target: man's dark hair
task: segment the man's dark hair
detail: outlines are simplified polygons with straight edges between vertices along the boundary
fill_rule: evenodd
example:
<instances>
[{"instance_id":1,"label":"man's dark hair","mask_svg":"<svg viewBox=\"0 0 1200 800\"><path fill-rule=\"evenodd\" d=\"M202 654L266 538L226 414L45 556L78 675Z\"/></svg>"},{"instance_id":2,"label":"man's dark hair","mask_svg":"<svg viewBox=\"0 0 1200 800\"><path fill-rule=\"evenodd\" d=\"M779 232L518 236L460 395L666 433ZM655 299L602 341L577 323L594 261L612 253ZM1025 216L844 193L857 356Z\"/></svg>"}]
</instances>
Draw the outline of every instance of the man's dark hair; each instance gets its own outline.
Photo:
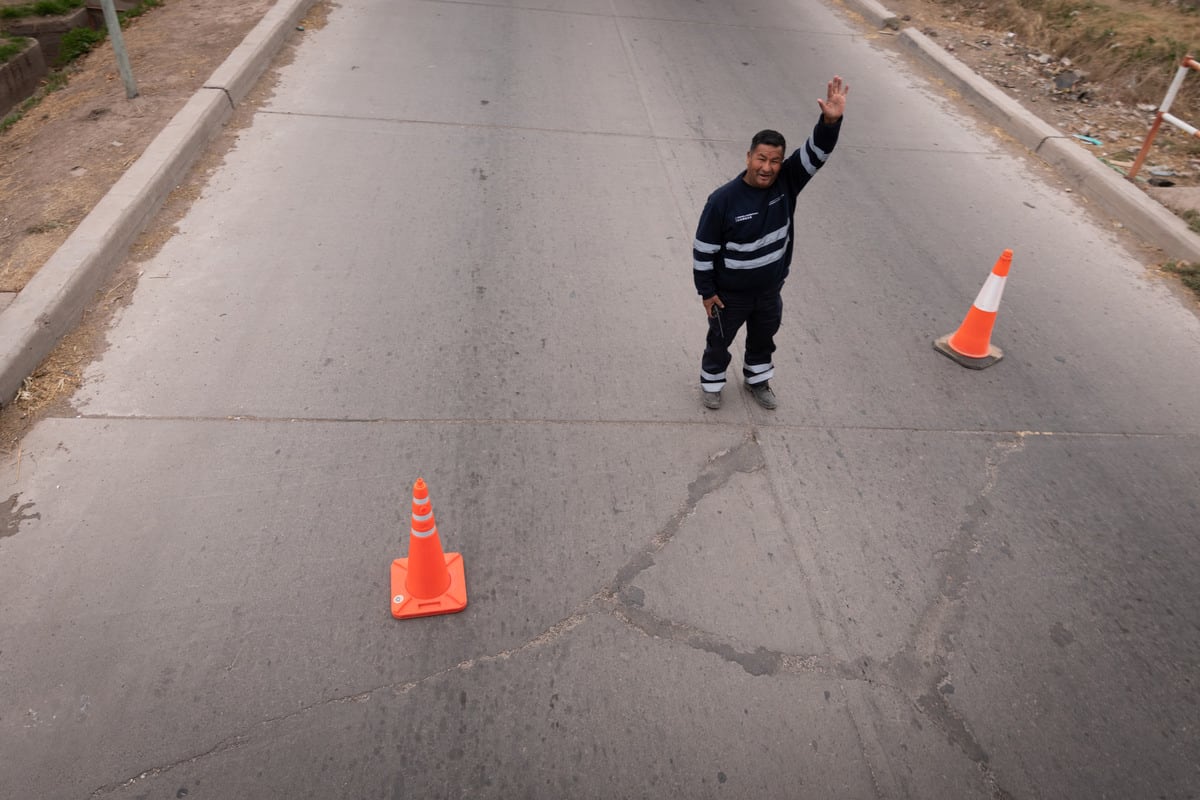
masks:
<instances>
[{"instance_id":1,"label":"man's dark hair","mask_svg":"<svg viewBox=\"0 0 1200 800\"><path fill-rule=\"evenodd\" d=\"M752 139L750 149L751 153L759 144L774 147L779 147L786 152L786 141L783 135L775 130L765 129L755 134Z\"/></svg>"}]
</instances>

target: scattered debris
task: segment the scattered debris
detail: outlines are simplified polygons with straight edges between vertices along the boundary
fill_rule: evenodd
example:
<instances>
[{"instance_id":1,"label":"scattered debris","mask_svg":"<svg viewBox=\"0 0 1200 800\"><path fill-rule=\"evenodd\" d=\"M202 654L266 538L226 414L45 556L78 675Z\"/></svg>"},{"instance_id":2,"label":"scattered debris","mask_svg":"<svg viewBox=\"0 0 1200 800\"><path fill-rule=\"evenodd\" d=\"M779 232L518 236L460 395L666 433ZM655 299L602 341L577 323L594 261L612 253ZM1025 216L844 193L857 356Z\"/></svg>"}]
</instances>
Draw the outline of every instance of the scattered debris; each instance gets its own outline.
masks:
<instances>
[{"instance_id":1,"label":"scattered debris","mask_svg":"<svg viewBox=\"0 0 1200 800\"><path fill-rule=\"evenodd\" d=\"M914 27L937 41L948 52L1038 116L1087 148L1123 175L1142 146L1158 107L1154 104L1116 99L1129 89L1096 82L1096 78L1079 65L1079 54L1068 55L1048 49L1044 41L1036 43L1011 30L987 28L982 22L984 14L959 13L954 0L948 1L936 20L913 13ZM1160 165L1168 165L1176 171L1170 178L1178 185L1200 184L1200 164L1187 167L1187 161L1200 155L1200 145L1176 130L1164 127L1154 151ZM913 5L902 2L896 11L911 11Z\"/></svg>"},{"instance_id":2,"label":"scattered debris","mask_svg":"<svg viewBox=\"0 0 1200 800\"><path fill-rule=\"evenodd\" d=\"M1084 78L1080 73L1070 70L1058 74L1054 78L1054 84L1057 90L1064 91L1072 88Z\"/></svg>"}]
</instances>

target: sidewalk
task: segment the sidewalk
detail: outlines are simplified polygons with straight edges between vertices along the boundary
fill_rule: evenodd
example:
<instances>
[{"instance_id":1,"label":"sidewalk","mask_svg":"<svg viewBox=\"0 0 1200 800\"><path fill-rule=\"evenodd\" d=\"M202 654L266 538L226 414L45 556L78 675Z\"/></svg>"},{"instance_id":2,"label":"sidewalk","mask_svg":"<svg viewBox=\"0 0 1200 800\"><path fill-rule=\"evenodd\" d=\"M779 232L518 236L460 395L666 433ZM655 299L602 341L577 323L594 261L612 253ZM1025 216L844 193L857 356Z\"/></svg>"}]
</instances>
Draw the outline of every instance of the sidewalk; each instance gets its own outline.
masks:
<instances>
[{"instance_id":1,"label":"sidewalk","mask_svg":"<svg viewBox=\"0 0 1200 800\"><path fill-rule=\"evenodd\" d=\"M16 296L0 310L0 405L6 405L17 393L25 379L53 349L59 339L75 326L94 294L125 257L134 240L161 207L169 195L258 80L315 0L278 0L167 125Z\"/></svg>"},{"instance_id":2,"label":"sidewalk","mask_svg":"<svg viewBox=\"0 0 1200 800\"><path fill-rule=\"evenodd\" d=\"M0 406L13 399L24 380L76 323L97 289L124 259L131 244L253 86L296 25L316 0L279 0L168 125L14 300L0 299ZM1181 219L1072 142L1069 137L1041 120L964 65L919 31L906 27L898 39L968 101L1029 150L1058 171L1070 186L1143 238L1173 257L1191 262L1200 261L1200 239ZM847 6L877 28L899 24L895 15L874 0L846 0ZM1181 196L1177 191L1170 196L1176 203L1194 201L1200 209L1200 191Z\"/></svg>"}]
</instances>

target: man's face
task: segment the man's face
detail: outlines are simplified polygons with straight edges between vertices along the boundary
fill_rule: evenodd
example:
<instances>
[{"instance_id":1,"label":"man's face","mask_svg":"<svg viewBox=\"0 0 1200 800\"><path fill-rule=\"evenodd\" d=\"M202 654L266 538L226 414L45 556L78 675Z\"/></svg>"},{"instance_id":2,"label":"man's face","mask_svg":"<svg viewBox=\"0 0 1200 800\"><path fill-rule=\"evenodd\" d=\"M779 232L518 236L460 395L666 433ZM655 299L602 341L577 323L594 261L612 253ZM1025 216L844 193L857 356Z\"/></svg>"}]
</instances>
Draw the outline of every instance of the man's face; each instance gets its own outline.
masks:
<instances>
[{"instance_id":1,"label":"man's face","mask_svg":"<svg viewBox=\"0 0 1200 800\"><path fill-rule=\"evenodd\" d=\"M747 184L759 188L769 188L775 181L781 168L784 158L783 147L759 144L747 154L747 171L744 179Z\"/></svg>"}]
</instances>

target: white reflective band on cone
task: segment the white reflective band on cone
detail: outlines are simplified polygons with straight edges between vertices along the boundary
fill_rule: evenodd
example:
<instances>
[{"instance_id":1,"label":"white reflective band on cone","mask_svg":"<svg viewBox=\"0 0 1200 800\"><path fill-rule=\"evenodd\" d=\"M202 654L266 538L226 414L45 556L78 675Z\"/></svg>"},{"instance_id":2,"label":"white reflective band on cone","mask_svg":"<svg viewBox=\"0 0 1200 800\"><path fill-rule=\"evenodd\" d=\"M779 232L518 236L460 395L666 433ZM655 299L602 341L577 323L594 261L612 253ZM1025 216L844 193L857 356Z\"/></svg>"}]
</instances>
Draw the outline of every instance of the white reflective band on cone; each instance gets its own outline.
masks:
<instances>
[{"instance_id":1,"label":"white reflective band on cone","mask_svg":"<svg viewBox=\"0 0 1200 800\"><path fill-rule=\"evenodd\" d=\"M420 521L422 522L433 518L433 514L431 510L429 513L422 515L413 514L413 519L416 521Z\"/></svg>"},{"instance_id":2,"label":"white reflective band on cone","mask_svg":"<svg viewBox=\"0 0 1200 800\"><path fill-rule=\"evenodd\" d=\"M991 273L979 293L974 303L975 307L982 311L994 313L998 311L999 306L1005 283L1004 277Z\"/></svg>"},{"instance_id":3,"label":"white reflective band on cone","mask_svg":"<svg viewBox=\"0 0 1200 800\"><path fill-rule=\"evenodd\" d=\"M426 538L433 535L438 532L435 524L429 531L423 532L418 531L414 529L410 529L411 535L420 538Z\"/></svg>"}]
</instances>

